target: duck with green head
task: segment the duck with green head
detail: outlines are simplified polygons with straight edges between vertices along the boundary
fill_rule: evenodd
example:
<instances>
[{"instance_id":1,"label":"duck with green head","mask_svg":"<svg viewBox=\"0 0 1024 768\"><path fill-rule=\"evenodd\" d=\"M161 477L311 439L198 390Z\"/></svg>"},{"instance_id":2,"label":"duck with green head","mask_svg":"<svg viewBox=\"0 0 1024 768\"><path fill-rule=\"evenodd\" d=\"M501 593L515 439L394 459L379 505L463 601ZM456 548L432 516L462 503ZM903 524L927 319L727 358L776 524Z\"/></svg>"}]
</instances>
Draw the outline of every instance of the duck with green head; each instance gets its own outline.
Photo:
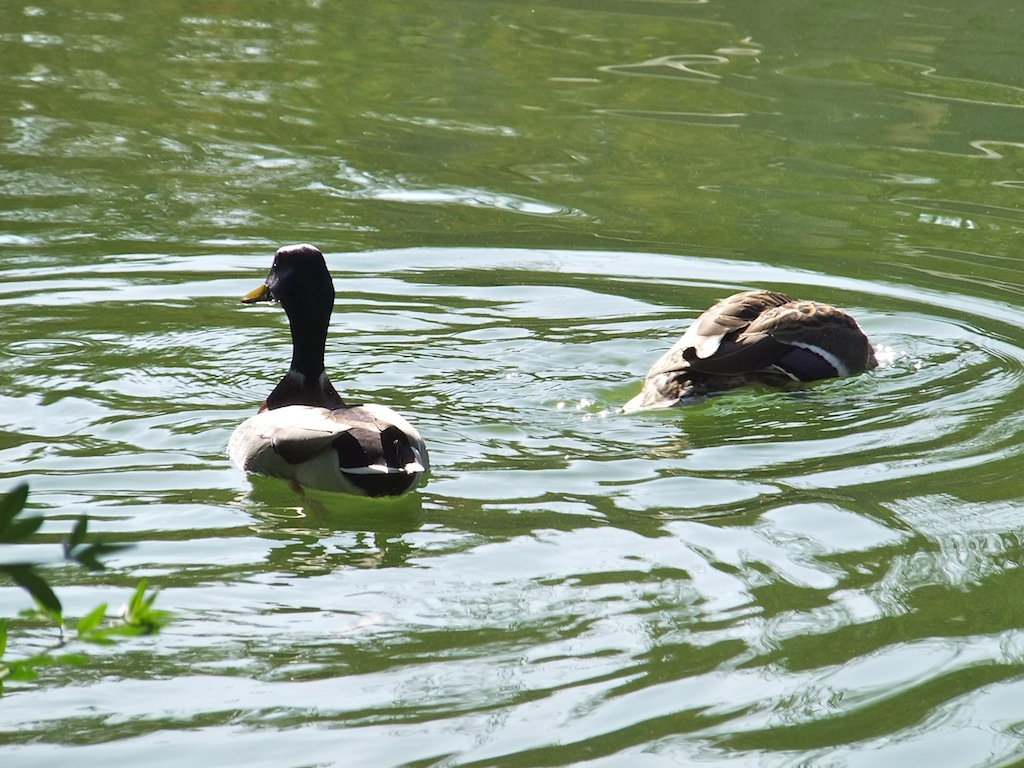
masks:
<instances>
[{"instance_id":1,"label":"duck with green head","mask_svg":"<svg viewBox=\"0 0 1024 768\"><path fill-rule=\"evenodd\" d=\"M785 294L768 291L747 291L725 298L697 318L678 342L654 363L647 375L640 393L625 404L623 411L627 413L681 405L717 392L749 384L777 386L852 375L876 368L877 360L869 340L851 315L828 304L797 300Z\"/></svg>"},{"instance_id":2,"label":"duck with green head","mask_svg":"<svg viewBox=\"0 0 1024 768\"><path fill-rule=\"evenodd\" d=\"M335 297L333 283L321 251L310 244L285 246L277 251L265 284L243 297L243 303L278 301L288 317L292 341L292 357L289 369L256 414L237 427L229 440L228 456L244 471L290 480L301 486L368 496L396 496L413 489L429 467L428 453L419 432L397 412L380 404L347 405L337 392L325 372L324 359L328 327Z\"/></svg>"}]
</instances>

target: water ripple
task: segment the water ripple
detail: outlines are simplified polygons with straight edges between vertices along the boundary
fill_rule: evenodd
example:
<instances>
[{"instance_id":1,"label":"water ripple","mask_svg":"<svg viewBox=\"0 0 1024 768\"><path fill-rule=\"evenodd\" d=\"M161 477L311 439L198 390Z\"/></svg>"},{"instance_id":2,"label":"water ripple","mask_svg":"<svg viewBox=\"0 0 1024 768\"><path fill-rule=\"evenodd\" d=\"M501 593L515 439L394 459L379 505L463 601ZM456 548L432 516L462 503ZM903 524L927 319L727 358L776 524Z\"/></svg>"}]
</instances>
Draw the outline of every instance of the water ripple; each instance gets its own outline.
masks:
<instances>
[{"instance_id":1,"label":"water ripple","mask_svg":"<svg viewBox=\"0 0 1024 768\"><path fill-rule=\"evenodd\" d=\"M128 255L81 269L24 263L8 270L3 298L10 337L0 340L10 384L0 403L6 474L32 480L34 504L69 516L88 509L104 532L141 541L114 564L193 585L161 597L184 618L178 660L191 674L167 676L167 691L183 724L206 722L230 710L233 722L405 727L413 718L434 746L452 730L490 733L483 743L450 736L466 762L490 763L505 756L568 755L615 730L618 755L654 749L743 751L771 739L780 754L823 738L829 723L842 723L851 764L860 761L855 744L874 744L895 728L914 741L961 697L1008 694L1021 667L1019 632L997 618L1022 549L1017 482L1024 442L1022 309L979 295L775 268L761 263L634 253L450 249L327 254L338 292L326 364L346 397L382 401L406 413L428 438L435 471L425 488L392 509L367 515L366 502L313 493L299 498L279 481L239 476L222 453L232 427L258 405L289 359L289 339L280 308L243 307L236 299L264 275L266 255ZM625 416L617 408L635 392L647 367L714 299L756 285L829 301L852 311L878 346L882 367L869 374L792 391L738 390L674 411ZM79 701L109 700L112 711L145 735L126 690L112 657L88 691L44 688L45 707L80 732L94 731ZM923 604L938 598L956 606L940 629L919 618ZM4 734L31 740L38 724L10 715ZM964 610L989 631L964 639L955 628ZM879 714L896 709L909 714L885 728ZM152 718L153 686L136 683ZM978 501L993 486L1004 501ZM28 713L43 705L24 694ZM921 699L922 685L942 690Z\"/></svg>"}]
</instances>

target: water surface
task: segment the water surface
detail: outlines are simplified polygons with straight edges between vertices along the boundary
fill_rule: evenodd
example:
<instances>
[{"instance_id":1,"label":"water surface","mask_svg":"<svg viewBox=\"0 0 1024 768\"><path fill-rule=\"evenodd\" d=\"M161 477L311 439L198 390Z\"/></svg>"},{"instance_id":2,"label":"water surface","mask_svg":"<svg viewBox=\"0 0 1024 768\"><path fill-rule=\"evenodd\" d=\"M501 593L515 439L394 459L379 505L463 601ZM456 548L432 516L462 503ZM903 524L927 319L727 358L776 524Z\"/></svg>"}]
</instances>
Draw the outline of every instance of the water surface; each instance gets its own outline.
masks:
<instances>
[{"instance_id":1,"label":"water surface","mask_svg":"<svg viewBox=\"0 0 1024 768\"><path fill-rule=\"evenodd\" d=\"M110 539L135 543L104 574L52 571L69 616L121 600L146 576L177 620L160 636L92 650L88 667L54 668L0 700L5 765L138 764L441 766L884 765L1008 765L1019 759L1024 642L1020 621L1024 340L1020 271L1020 18L1008 3L771 8L758 2L391 3L163 4L154 8L54 1L0 8L0 308L0 471L8 487L24 479L47 522L43 558L81 512ZM310 492L236 472L223 453L232 428L256 408L288 362L288 333L281 309L237 302L262 280L276 246L303 240L323 248L338 292L326 362L343 395L385 403L408 415L429 441L434 472L423 489L393 504ZM836 303L857 315L884 362L874 373L792 392L740 390L673 413L618 414L652 361L716 298L757 286ZM0 615L13 616L27 604L19 589L0 587ZM20 648L47 643L44 629L14 621Z\"/></svg>"}]
</instances>

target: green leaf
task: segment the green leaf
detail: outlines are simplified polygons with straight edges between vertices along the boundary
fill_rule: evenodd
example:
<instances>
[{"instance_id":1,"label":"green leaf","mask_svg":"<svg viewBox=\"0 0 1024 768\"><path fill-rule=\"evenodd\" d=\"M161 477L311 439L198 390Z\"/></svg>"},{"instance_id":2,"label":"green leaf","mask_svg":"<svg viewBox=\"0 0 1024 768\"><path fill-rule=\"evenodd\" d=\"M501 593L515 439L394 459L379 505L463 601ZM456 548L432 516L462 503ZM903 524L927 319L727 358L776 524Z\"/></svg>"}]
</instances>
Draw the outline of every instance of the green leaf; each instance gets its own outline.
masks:
<instances>
[{"instance_id":1,"label":"green leaf","mask_svg":"<svg viewBox=\"0 0 1024 768\"><path fill-rule=\"evenodd\" d=\"M77 521L69 535L64 541L64 551L65 559L73 560L92 570L104 570L106 566L101 562L100 558L122 551L130 547L130 545L120 544L110 544L100 541L89 544L85 543L88 525L88 518L83 515Z\"/></svg>"},{"instance_id":2,"label":"green leaf","mask_svg":"<svg viewBox=\"0 0 1024 768\"><path fill-rule=\"evenodd\" d=\"M7 679L19 681L32 681L38 678L37 667L44 666L49 666L58 662L54 659L44 654L40 654L21 660L12 662L0 667L0 679Z\"/></svg>"},{"instance_id":3,"label":"green leaf","mask_svg":"<svg viewBox=\"0 0 1024 768\"><path fill-rule=\"evenodd\" d=\"M2 658L6 650L8 634L7 633L7 621L3 619L0 619L0 658Z\"/></svg>"},{"instance_id":4,"label":"green leaf","mask_svg":"<svg viewBox=\"0 0 1024 768\"><path fill-rule=\"evenodd\" d=\"M13 519L7 522L0 530L0 543L11 543L23 541L38 530L42 524L44 519L42 515L32 515L21 519Z\"/></svg>"},{"instance_id":5,"label":"green leaf","mask_svg":"<svg viewBox=\"0 0 1024 768\"><path fill-rule=\"evenodd\" d=\"M83 543L87 531L88 521L87 517L83 515L79 517L71 532L64 542L65 559L69 557L72 550L76 547Z\"/></svg>"},{"instance_id":6,"label":"green leaf","mask_svg":"<svg viewBox=\"0 0 1024 768\"><path fill-rule=\"evenodd\" d=\"M23 509L26 503L29 487L27 483L23 483L18 485L11 491L4 495L0 500L0 531L3 531L11 520Z\"/></svg>"},{"instance_id":7,"label":"green leaf","mask_svg":"<svg viewBox=\"0 0 1024 768\"><path fill-rule=\"evenodd\" d=\"M105 627L98 628L86 635L79 635L77 639L80 641L89 643L95 645L106 646L113 645L116 641L111 637L122 633L117 631L119 627L124 625L113 625Z\"/></svg>"},{"instance_id":8,"label":"green leaf","mask_svg":"<svg viewBox=\"0 0 1024 768\"><path fill-rule=\"evenodd\" d=\"M74 546L66 550L66 557L75 561L92 570L104 570L106 566L101 562L99 558L129 549L132 545L96 542L92 544Z\"/></svg>"},{"instance_id":9,"label":"green leaf","mask_svg":"<svg viewBox=\"0 0 1024 768\"><path fill-rule=\"evenodd\" d=\"M30 663L22 662L17 662L8 666L8 674L7 679L15 681L26 682L33 681L38 678L38 674Z\"/></svg>"},{"instance_id":10,"label":"green leaf","mask_svg":"<svg viewBox=\"0 0 1024 768\"><path fill-rule=\"evenodd\" d=\"M77 622L76 630L79 637L81 638L91 633L99 626L106 614L107 604L104 603L98 606Z\"/></svg>"},{"instance_id":11,"label":"green leaf","mask_svg":"<svg viewBox=\"0 0 1024 768\"><path fill-rule=\"evenodd\" d=\"M146 601L145 593L148 583L146 579L141 579L129 602L128 609L128 616L135 616L144 613L153 600Z\"/></svg>"},{"instance_id":12,"label":"green leaf","mask_svg":"<svg viewBox=\"0 0 1024 768\"><path fill-rule=\"evenodd\" d=\"M59 622L62 614L62 607L58 598L43 577L38 574L33 566L29 564L13 564L4 566L2 570L8 574L18 585L27 590L38 603L54 618Z\"/></svg>"},{"instance_id":13,"label":"green leaf","mask_svg":"<svg viewBox=\"0 0 1024 768\"><path fill-rule=\"evenodd\" d=\"M156 633L170 621L170 614L164 611L154 610L152 606L158 594L157 589L147 596L146 591L148 584L145 580L141 580L128 604L123 609L124 624L121 628L120 634L131 635Z\"/></svg>"}]
</instances>

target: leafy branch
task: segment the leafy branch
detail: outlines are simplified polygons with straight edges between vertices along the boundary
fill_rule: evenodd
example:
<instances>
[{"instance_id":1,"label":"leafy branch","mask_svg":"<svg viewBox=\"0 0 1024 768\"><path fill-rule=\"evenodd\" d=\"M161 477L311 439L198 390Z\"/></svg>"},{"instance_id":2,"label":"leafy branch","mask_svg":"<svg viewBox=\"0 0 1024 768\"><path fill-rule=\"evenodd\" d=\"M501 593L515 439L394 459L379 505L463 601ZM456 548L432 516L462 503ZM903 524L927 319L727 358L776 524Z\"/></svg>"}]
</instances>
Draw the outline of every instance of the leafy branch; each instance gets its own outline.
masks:
<instances>
[{"instance_id":1,"label":"leafy branch","mask_svg":"<svg viewBox=\"0 0 1024 768\"><path fill-rule=\"evenodd\" d=\"M105 645L113 644L119 638L155 633L169 621L168 613L152 608L157 592L147 593L147 581L141 580L127 604L122 608L119 620L104 625L108 604L101 604L76 622L73 637L66 633L62 604L35 562L26 560L0 564L0 575L5 575L29 593L35 604L35 609L23 612L24 617L44 620L54 625L59 633L56 642L40 651L19 660L5 660L9 638L7 619L0 619L0 697L5 680L29 681L37 678L36 668L56 663L84 664L86 660L81 655L66 654L56 657L54 653L73 641ZM28 484L20 484L0 499L0 545L20 545L37 532L43 521L42 515L24 515L28 494ZM128 545L106 543L101 541L87 542L88 518L82 515L62 544L64 560L77 563L93 571L106 569L100 558L128 549Z\"/></svg>"}]
</instances>

